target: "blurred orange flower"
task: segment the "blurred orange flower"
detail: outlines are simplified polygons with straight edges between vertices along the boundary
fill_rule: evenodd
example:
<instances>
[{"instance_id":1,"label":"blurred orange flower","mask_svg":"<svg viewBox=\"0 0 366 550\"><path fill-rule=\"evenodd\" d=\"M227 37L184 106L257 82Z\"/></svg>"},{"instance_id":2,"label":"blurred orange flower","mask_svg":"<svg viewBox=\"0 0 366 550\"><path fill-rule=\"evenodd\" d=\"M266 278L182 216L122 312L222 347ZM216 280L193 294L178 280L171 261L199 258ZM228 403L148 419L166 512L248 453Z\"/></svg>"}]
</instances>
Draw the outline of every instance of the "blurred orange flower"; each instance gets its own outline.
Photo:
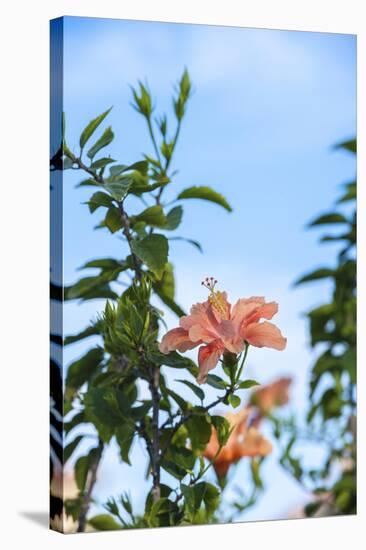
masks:
<instances>
[{"instance_id":1,"label":"blurred orange flower","mask_svg":"<svg viewBox=\"0 0 366 550\"><path fill-rule=\"evenodd\" d=\"M270 384L261 387L254 392L251 400L253 405L259 408L262 414L267 414L275 407L284 405L289 402L289 388L292 382L292 379L287 377L282 377Z\"/></svg>"},{"instance_id":2,"label":"blurred orange flower","mask_svg":"<svg viewBox=\"0 0 366 550\"><path fill-rule=\"evenodd\" d=\"M235 464L243 457L254 457L259 456L263 457L269 454L272 450L272 445L259 431L256 427L247 425L251 411L252 410L248 407L237 413L231 413L224 415L231 427L232 431L226 444L221 450L214 462L213 466L218 477L225 477L231 464ZM210 440L203 454L208 460L213 460L219 449L219 445L217 435L213 427Z\"/></svg>"},{"instance_id":3,"label":"blurred orange flower","mask_svg":"<svg viewBox=\"0 0 366 550\"><path fill-rule=\"evenodd\" d=\"M209 371L214 368L225 351L237 354L242 352L247 343L257 347L268 347L282 351L286 346L286 340L275 325L266 321L259 322L261 318L270 319L278 312L278 305L274 302L266 303L263 297L240 298L233 307L228 301L226 292L215 291L217 281L212 278L207 278L202 284L207 287L210 293L207 301L193 305L189 315L180 318L180 326L167 332L164 336L159 346L160 351L165 354L173 350L184 352L200 345L198 354L199 374L197 379L200 384L205 382Z\"/></svg>"}]
</instances>

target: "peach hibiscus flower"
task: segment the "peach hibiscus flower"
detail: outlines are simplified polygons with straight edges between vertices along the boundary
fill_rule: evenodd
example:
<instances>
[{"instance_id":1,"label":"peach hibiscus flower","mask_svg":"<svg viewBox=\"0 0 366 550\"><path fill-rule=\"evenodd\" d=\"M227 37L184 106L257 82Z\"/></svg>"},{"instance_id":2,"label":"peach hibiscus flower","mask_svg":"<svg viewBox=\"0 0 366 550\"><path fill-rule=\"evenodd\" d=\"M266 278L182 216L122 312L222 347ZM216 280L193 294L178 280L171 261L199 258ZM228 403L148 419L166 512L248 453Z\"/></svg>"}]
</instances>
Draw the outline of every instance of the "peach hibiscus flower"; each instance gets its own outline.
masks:
<instances>
[{"instance_id":1,"label":"peach hibiscus flower","mask_svg":"<svg viewBox=\"0 0 366 550\"><path fill-rule=\"evenodd\" d=\"M282 377L270 384L260 387L253 393L251 401L257 407L258 407L263 414L267 414L275 407L284 405L289 402L289 388L293 379L286 377Z\"/></svg>"},{"instance_id":2,"label":"peach hibiscus flower","mask_svg":"<svg viewBox=\"0 0 366 550\"><path fill-rule=\"evenodd\" d=\"M232 431L227 442L214 461L213 466L218 477L225 477L231 464L235 464L243 457L254 457L259 456L263 457L269 454L272 450L272 444L261 434L257 428L248 424L251 408L245 408L238 413L230 413L225 416L229 423ZM219 445L215 429L213 427L211 437L203 454L203 456L210 460L214 459L219 449Z\"/></svg>"},{"instance_id":3,"label":"peach hibiscus flower","mask_svg":"<svg viewBox=\"0 0 366 550\"><path fill-rule=\"evenodd\" d=\"M202 283L211 293L205 302L193 305L189 315L180 318L180 326L169 331L165 334L159 346L160 351L165 354L173 350L184 352L199 346L198 358L199 368L198 382L201 384L205 382L208 372L216 366L224 352L241 353L246 345L250 344L257 347L267 347L283 351L286 345L286 340L275 325L266 321L258 322L262 319L271 319L278 312L278 304L274 302L266 303L264 297L240 298L233 307L228 301L227 293L215 290L217 281L212 278L207 278Z\"/></svg>"}]
</instances>

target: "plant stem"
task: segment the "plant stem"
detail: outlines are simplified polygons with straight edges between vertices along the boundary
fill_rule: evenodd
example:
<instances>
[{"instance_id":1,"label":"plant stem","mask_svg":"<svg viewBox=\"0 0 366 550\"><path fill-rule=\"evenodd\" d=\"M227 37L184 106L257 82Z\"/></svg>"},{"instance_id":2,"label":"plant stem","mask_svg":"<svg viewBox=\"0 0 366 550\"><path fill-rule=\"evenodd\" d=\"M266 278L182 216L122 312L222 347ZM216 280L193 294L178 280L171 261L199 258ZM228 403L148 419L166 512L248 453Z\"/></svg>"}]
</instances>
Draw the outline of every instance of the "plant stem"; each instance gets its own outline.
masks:
<instances>
[{"instance_id":1,"label":"plant stem","mask_svg":"<svg viewBox=\"0 0 366 550\"><path fill-rule=\"evenodd\" d=\"M77 532L85 532L87 514L90 506L92 494L93 489L97 479L97 472L102 456L104 447L104 443L100 440L93 460L89 468L89 484L87 490L84 494L82 498L82 502L80 508L80 513L79 515Z\"/></svg>"},{"instance_id":2,"label":"plant stem","mask_svg":"<svg viewBox=\"0 0 366 550\"><path fill-rule=\"evenodd\" d=\"M120 214L121 221L123 226L123 230L122 231L129 245L131 253L137 278L140 280L141 278L141 264L139 260L133 252L131 247L131 243L133 239L131 234L130 227L130 222L129 217L125 211L123 205L123 201L118 201L118 207ZM82 160L74 155L68 154L69 158L81 169L93 177L93 179L102 185L105 185L105 181L103 177L99 175L93 170L84 164Z\"/></svg>"},{"instance_id":3,"label":"plant stem","mask_svg":"<svg viewBox=\"0 0 366 550\"><path fill-rule=\"evenodd\" d=\"M155 137L151 122L151 120L150 116L146 116L146 119L150 136L152 141L153 145L157 158L158 161L161 167L161 160L159 151Z\"/></svg>"},{"instance_id":4,"label":"plant stem","mask_svg":"<svg viewBox=\"0 0 366 550\"><path fill-rule=\"evenodd\" d=\"M238 371L236 379L236 383L238 382L242 373L245 362L247 357L249 346L249 344L247 343L245 348L243 357Z\"/></svg>"},{"instance_id":5,"label":"plant stem","mask_svg":"<svg viewBox=\"0 0 366 550\"><path fill-rule=\"evenodd\" d=\"M151 374L149 384L150 391L152 396L152 406L153 410L152 415L152 444L151 453L152 465L153 487L152 493L154 502L160 499L160 440L159 417L160 403L159 382L160 372L158 367L154 366L151 369Z\"/></svg>"},{"instance_id":6,"label":"plant stem","mask_svg":"<svg viewBox=\"0 0 366 550\"><path fill-rule=\"evenodd\" d=\"M130 250L134 265L136 275L139 281L141 279L141 265L140 261L134 253L131 244L133 239L131 234L130 227L130 223L129 218L124 209L123 201L119 201L118 206L120 214L121 221L123 226L123 233L127 240Z\"/></svg>"}]
</instances>

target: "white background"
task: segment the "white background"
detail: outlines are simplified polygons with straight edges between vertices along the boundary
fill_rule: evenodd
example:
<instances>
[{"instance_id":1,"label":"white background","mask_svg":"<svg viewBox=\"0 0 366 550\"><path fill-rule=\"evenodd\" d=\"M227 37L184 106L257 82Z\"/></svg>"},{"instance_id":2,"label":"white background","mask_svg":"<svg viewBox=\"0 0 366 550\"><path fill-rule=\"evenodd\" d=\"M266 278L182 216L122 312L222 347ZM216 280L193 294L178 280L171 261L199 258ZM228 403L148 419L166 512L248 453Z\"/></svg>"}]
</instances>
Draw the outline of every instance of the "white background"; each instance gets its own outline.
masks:
<instances>
[{"instance_id":1,"label":"white background","mask_svg":"<svg viewBox=\"0 0 366 550\"><path fill-rule=\"evenodd\" d=\"M42 550L48 548L136 548L184 548L188 545L216 548L231 545L236 548L256 548L307 549L311 544L317 549L325 545L335 550L347 547L363 548L362 533L366 533L365 399L365 332L366 320L365 295L365 239L366 235L365 194L366 155L365 148L366 102L366 19L362 11L362 1L315 0L297 1L274 0L252 2L228 0L224 2L198 0L179 2L164 0L140 0L134 6L132 2L66 0L40 1L34 2L14 0L2 6L0 37L1 42L0 131L1 148L0 189L1 281L0 442L0 538L6 548L36 547ZM76 15L245 26L350 33L358 33L358 102L359 266L359 379L359 480L358 517L250 523L224 526L180 528L65 536L47 530L48 494L48 179L48 19L62 15Z\"/></svg>"}]
</instances>

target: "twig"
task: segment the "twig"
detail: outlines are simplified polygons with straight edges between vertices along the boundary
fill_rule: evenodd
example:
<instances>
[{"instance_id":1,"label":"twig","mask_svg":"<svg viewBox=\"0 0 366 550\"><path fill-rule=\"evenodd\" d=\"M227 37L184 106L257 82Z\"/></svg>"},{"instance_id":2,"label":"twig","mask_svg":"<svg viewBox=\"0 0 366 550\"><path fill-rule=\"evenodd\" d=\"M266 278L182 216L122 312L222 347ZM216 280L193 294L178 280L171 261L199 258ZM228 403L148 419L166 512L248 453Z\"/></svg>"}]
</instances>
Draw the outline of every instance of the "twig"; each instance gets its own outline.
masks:
<instances>
[{"instance_id":1,"label":"twig","mask_svg":"<svg viewBox=\"0 0 366 550\"><path fill-rule=\"evenodd\" d=\"M153 409L152 416L152 435L153 433L152 442L152 465L153 487L152 493L154 502L160 499L160 439L159 419L160 401L159 382L160 372L158 366L152 366L150 375L149 386L152 397L152 405Z\"/></svg>"},{"instance_id":2,"label":"twig","mask_svg":"<svg viewBox=\"0 0 366 550\"><path fill-rule=\"evenodd\" d=\"M92 496L92 492L97 479L97 472L102 456L104 447L104 443L99 439L99 443L96 449L96 453L91 464L89 468L89 485L87 490L84 494L82 498L82 502L80 508L80 513L79 515L77 532L84 532L86 525L86 518L90 505Z\"/></svg>"}]
</instances>

